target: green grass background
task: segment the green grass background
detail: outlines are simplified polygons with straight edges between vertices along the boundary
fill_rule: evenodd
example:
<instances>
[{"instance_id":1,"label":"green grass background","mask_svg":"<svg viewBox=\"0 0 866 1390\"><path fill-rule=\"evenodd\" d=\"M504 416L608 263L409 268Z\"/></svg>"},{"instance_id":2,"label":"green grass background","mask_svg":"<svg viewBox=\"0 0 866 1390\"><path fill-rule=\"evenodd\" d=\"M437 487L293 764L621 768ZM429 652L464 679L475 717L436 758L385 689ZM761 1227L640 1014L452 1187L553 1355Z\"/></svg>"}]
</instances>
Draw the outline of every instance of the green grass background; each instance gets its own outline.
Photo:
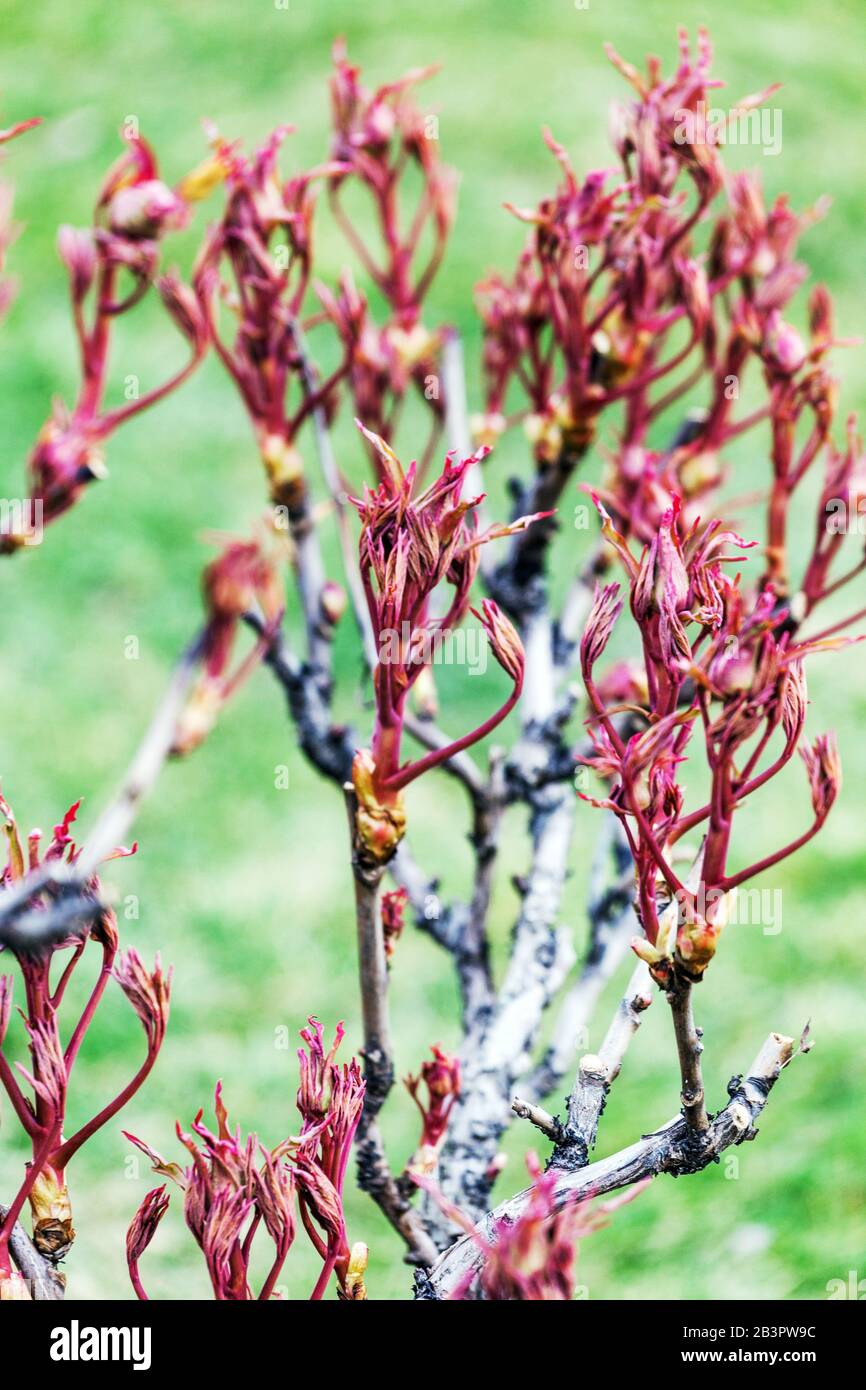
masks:
<instances>
[{"instance_id":1,"label":"green grass background","mask_svg":"<svg viewBox=\"0 0 866 1390\"><path fill-rule=\"evenodd\" d=\"M286 119L299 127L286 148L285 169L320 158L326 148L329 42L342 32L373 83L430 61L443 64L423 98L439 115L443 155L462 170L458 227L430 308L465 331L473 402L479 397L472 285L487 268L510 266L523 234L501 203L530 204L553 185L555 170L538 133L548 123L584 170L613 163L606 145L607 108L625 89L600 52L606 38L635 61L651 50L674 64L676 24L710 21L730 100L778 80L784 121L781 157L733 151L733 163L759 163L769 193L787 190L798 207L827 191L834 207L804 242L804 258L838 295L840 334L856 337L864 323L863 195L856 154L863 144L862 63L866 16L855 1L706 4L552 0L377 0L310 0L140 4L47 0L37 6L5 2L0 63L3 123L39 112L46 124L12 147L4 172L15 181L23 234L9 258L21 291L0 338L0 493L19 496L24 459L53 394L69 394L76 380L63 272L53 248L59 222L85 223L124 118L136 116L173 181L203 156L202 116L250 142ZM761 1126L761 1138L695 1179L658 1182L581 1251L581 1276L592 1299L825 1298L827 1280L866 1270L864 1253L863 896L864 658L858 652L813 661L811 731L839 729L847 783L824 835L763 885L783 892L783 930L733 929L698 996L711 1103L772 1028L796 1034L811 1017L817 1046L783 1077ZM105 875L120 897L123 935L149 959L158 948L177 967L170 1033L152 1080L124 1113L123 1124L175 1157L174 1119L188 1123L221 1076L231 1115L272 1144L294 1128L295 1032L309 1012L347 1022L349 1048L360 1042L343 806L296 755L280 695L267 672L259 672L191 760L169 767L135 828L142 851ZM177 653L199 618L198 581L208 528L245 531L262 506L262 484L245 417L214 358L183 392L118 434L109 449L110 480L0 575L0 772L22 824L49 826L79 793L85 830L128 761ZM67 1266L73 1298L128 1297L122 1236L151 1176L135 1163L116 1121L84 1149L70 1170L79 1236ZM430 1042L457 1043L454 978L437 947L410 933L400 947L392 982L398 1069L416 1069ZM608 1104L599 1153L611 1152L675 1111L677 1087L665 1008L653 1007ZM95 1025L76 1072L72 1121L87 1118L135 1068L143 1046L137 1022L116 994ZM465 805L447 779L433 775L411 792L410 815L419 852L455 891L466 884ZM759 855L799 830L809 811L801 767L772 785L741 818L740 853ZM204 1268L177 1210L167 1218L144 1267L152 1297L206 1297ZM118 336L114 381L134 372L146 390L181 349L153 307L138 312ZM397 1241L365 1197L349 1197L351 1237L369 1242L371 1297L404 1298L410 1282ZM476 682L445 672L442 721L458 732L502 690L497 671ZM582 806L564 915L581 949L586 865L598 820ZM347 626L339 644L342 708L364 728L369 717ZM384 1122L392 1155L403 1159L417 1136L412 1104L396 1094ZM740 492L767 478L766 437L752 436L733 454ZM6 1105L0 1133L0 1191L11 1191L24 1154ZM841 354L843 414L862 402L866 357L861 347ZM494 903L498 959L502 958L516 904L504 873ZM300 1239L285 1287L302 1298L315 1273ZM502 1192L518 1183L529 1131L512 1132ZM587 539L566 527L556 556L560 575L572 570ZM506 865L525 864L524 829L517 818L507 826ZM333 282L344 252L326 228L319 273ZM498 455L493 490L521 456L518 438ZM337 442L350 470L360 462L356 440L343 428ZM611 986L589 1040L596 1045L617 994ZM124 896L137 895L139 919L123 921ZM275 790L274 769L289 765L290 789ZM176 255L187 266L195 237L182 237ZM139 660L123 656L129 635L139 638Z\"/></svg>"}]
</instances>

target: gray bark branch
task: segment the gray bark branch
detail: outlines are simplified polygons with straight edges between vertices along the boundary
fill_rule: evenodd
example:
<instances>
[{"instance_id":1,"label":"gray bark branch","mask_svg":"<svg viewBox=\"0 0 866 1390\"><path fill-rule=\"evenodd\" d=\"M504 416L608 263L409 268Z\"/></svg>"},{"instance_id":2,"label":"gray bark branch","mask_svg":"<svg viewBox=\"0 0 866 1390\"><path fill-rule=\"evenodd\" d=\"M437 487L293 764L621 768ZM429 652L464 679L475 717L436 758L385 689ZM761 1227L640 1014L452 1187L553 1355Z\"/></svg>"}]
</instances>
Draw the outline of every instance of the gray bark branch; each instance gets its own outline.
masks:
<instances>
[{"instance_id":1,"label":"gray bark branch","mask_svg":"<svg viewBox=\"0 0 866 1390\"><path fill-rule=\"evenodd\" d=\"M364 1073L366 1088L363 1110L355 1141L355 1151L359 1186L370 1195L407 1244L407 1261L419 1265L428 1265L436 1250L426 1232L419 1213L412 1205L390 1169L377 1117L393 1086L394 1073L388 1004L388 975L380 908L380 895L385 866L371 863L364 856L355 831L356 800L351 783L344 788L351 840L351 861L354 882L364 1042Z\"/></svg>"},{"instance_id":2,"label":"gray bark branch","mask_svg":"<svg viewBox=\"0 0 866 1390\"><path fill-rule=\"evenodd\" d=\"M700 1171L730 1146L756 1137L755 1126L776 1080L793 1055L793 1039L774 1033L764 1043L744 1080L733 1078L730 1101L711 1122L700 1152L696 1151L694 1139L682 1115L675 1116L660 1129L607 1158L571 1172L563 1172L554 1192L557 1210L569 1203L603 1195L660 1173L678 1175ZM425 1296L444 1299L468 1276L481 1270L485 1252L474 1238L465 1234L438 1258L425 1281ZM495 1240L499 1223L516 1221L525 1207L531 1190L526 1189L497 1206L478 1223L476 1229L486 1242Z\"/></svg>"},{"instance_id":3,"label":"gray bark branch","mask_svg":"<svg viewBox=\"0 0 866 1390\"><path fill-rule=\"evenodd\" d=\"M27 1283L31 1298L35 1301L61 1301L65 1296L65 1278L35 1247L20 1222L15 1222L9 1244L10 1251L17 1267ZM0 1222L6 1216L8 1208L0 1203Z\"/></svg>"}]
</instances>

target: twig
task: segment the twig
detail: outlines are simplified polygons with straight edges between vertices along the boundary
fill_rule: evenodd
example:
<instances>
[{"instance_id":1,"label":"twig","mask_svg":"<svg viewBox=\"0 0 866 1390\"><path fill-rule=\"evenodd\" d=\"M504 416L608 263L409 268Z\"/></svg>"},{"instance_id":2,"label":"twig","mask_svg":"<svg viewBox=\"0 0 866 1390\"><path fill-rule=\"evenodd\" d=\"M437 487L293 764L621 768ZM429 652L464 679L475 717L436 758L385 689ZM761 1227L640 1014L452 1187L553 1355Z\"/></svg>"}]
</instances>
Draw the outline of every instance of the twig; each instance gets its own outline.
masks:
<instances>
[{"instance_id":1,"label":"twig","mask_svg":"<svg viewBox=\"0 0 866 1390\"><path fill-rule=\"evenodd\" d=\"M484 795L475 801L473 809L473 826L470 838L475 857L475 870L472 893L465 920L457 937L454 953L461 989L464 1033L474 1030L489 1017L495 1001L494 985L490 965L490 952L487 926L493 887L494 872L499 849L499 832L506 799L504 772L504 749L492 748L490 754L490 769Z\"/></svg>"},{"instance_id":2,"label":"twig","mask_svg":"<svg viewBox=\"0 0 866 1390\"><path fill-rule=\"evenodd\" d=\"M387 998L388 990L388 974L381 920L379 898L385 864L371 861L364 854L356 833L355 822L357 803L352 783L347 783L344 788L352 845L352 868L354 881L360 982L363 1020L366 1091L364 1113L368 1120L374 1120L393 1085L393 1071Z\"/></svg>"},{"instance_id":3,"label":"twig","mask_svg":"<svg viewBox=\"0 0 866 1390\"><path fill-rule=\"evenodd\" d=\"M436 1250L425 1231L420 1216L402 1191L389 1166L377 1117L391 1090L394 1078L388 1009L388 975L382 928L379 897L385 865L373 863L364 855L355 831L356 800L352 784L344 788L351 839L351 859L354 882L364 1041L364 1072L366 1084L364 1107L355 1142L359 1186L373 1198L385 1216L406 1242L408 1262L420 1265L429 1264Z\"/></svg>"},{"instance_id":4,"label":"twig","mask_svg":"<svg viewBox=\"0 0 866 1390\"><path fill-rule=\"evenodd\" d=\"M342 786L350 776L353 758L358 743L351 727L332 724L329 684L322 685L315 671L293 653L282 631L278 630L271 638L264 660L285 692L291 717L297 731L300 747L312 764L325 776ZM249 612L244 615L248 625L261 636L266 628L261 614Z\"/></svg>"},{"instance_id":5,"label":"twig","mask_svg":"<svg viewBox=\"0 0 866 1390\"><path fill-rule=\"evenodd\" d=\"M477 1032L490 1015L495 997L489 962L486 920L493 860L483 853L476 858L476 871L472 902L442 903L439 897L439 881L428 876L414 858L405 838L390 865L391 874L396 884L406 890L416 925L452 956L458 976L462 1000L464 1033Z\"/></svg>"},{"instance_id":6,"label":"twig","mask_svg":"<svg viewBox=\"0 0 866 1390\"><path fill-rule=\"evenodd\" d=\"M312 415L318 457L322 475L334 505L345 578L367 665L372 670L376 663L377 654L364 592L357 563L357 547L350 528L348 503L334 453L332 440L324 407L321 403L313 408ZM315 374L302 330L297 321L292 321L291 329L299 361L300 375L305 395L308 400L314 397L316 390ZM314 595L318 621L322 621L319 609L324 574L321 570L318 593Z\"/></svg>"},{"instance_id":7,"label":"twig","mask_svg":"<svg viewBox=\"0 0 866 1390\"><path fill-rule=\"evenodd\" d=\"M534 615L543 612L547 603L547 586L545 580L545 570L550 543L557 529L556 516L550 516L512 537L507 556L490 575L489 584L494 597L522 626ZM515 486L516 500L514 515L541 512L554 512L571 476L586 450L563 450L554 462L540 466L531 487Z\"/></svg>"},{"instance_id":8,"label":"twig","mask_svg":"<svg viewBox=\"0 0 866 1390\"><path fill-rule=\"evenodd\" d=\"M150 790L172 748L178 718L189 690L201 652L202 637L200 633L184 652L116 795L100 814L74 866L59 862L41 866L2 894L0 905L0 943L23 950L61 938L75 927L92 920L104 910L104 904L89 891L82 891L107 855L125 839L144 797ZM26 911L36 896L47 890L57 890L60 896L49 911L40 910Z\"/></svg>"},{"instance_id":9,"label":"twig","mask_svg":"<svg viewBox=\"0 0 866 1390\"><path fill-rule=\"evenodd\" d=\"M474 452L470 433L466 389L466 380L462 340L456 330L448 329L443 336L442 367L445 404L445 426L449 449L457 452L459 458L466 458ZM466 474L466 496L480 496L487 490L482 465L475 461ZM489 575L494 557L491 547L481 547L479 565L482 575ZM485 520L483 504L477 510L480 529L484 530Z\"/></svg>"},{"instance_id":10,"label":"twig","mask_svg":"<svg viewBox=\"0 0 866 1390\"><path fill-rule=\"evenodd\" d=\"M459 333L453 328L445 331L443 338L442 360L445 401L446 427L449 448L455 450L464 457L472 452L467 403L463 346ZM475 487L482 480L473 471L469 475L474 490L484 490Z\"/></svg>"},{"instance_id":11,"label":"twig","mask_svg":"<svg viewBox=\"0 0 866 1390\"><path fill-rule=\"evenodd\" d=\"M568 1118L551 1159L551 1166L565 1169L585 1166L596 1140L599 1123L610 1087L619 1074L625 1054L643 1019L643 1014L652 1002L654 990L648 968L644 962L638 962L597 1054L585 1054L580 1060L568 1107Z\"/></svg>"},{"instance_id":12,"label":"twig","mask_svg":"<svg viewBox=\"0 0 866 1390\"><path fill-rule=\"evenodd\" d=\"M591 873L591 891L587 910L590 930L588 948L578 976L566 993L560 1005L550 1042L541 1060L523 1085L528 1095L537 1101L551 1094L571 1068L576 1050L580 1046L599 997L624 957L638 926L632 904L634 873L632 859L619 821L612 815L605 819L596 847Z\"/></svg>"},{"instance_id":13,"label":"twig","mask_svg":"<svg viewBox=\"0 0 866 1390\"><path fill-rule=\"evenodd\" d=\"M681 1097L685 1116L690 1128L695 1134L702 1135L710 1128L705 1103L701 1058L703 1047L700 1030L695 1027L692 1006L692 983L681 976L675 968L671 985L667 991L667 998L671 1008L680 1067L682 1092Z\"/></svg>"},{"instance_id":14,"label":"twig","mask_svg":"<svg viewBox=\"0 0 866 1390\"><path fill-rule=\"evenodd\" d=\"M562 1126L560 1121L542 1108L532 1103L524 1101L516 1095L512 1102L511 1110L519 1118L527 1120L553 1142L558 1143L562 1136Z\"/></svg>"},{"instance_id":15,"label":"twig","mask_svg":"<svg viewBox=\"0 0 866 1390\"><path fill-rule=\"evenodd\" d=\"M101 814L86 841L75 867L75 876L84 881L93 875L104 858L124 840L142 801L151 789L172 748L178 717L184 705L202 650L202 633L188 647L178 663L146 733L131 763L115 796Z\"/></svg>"}]
</instances>

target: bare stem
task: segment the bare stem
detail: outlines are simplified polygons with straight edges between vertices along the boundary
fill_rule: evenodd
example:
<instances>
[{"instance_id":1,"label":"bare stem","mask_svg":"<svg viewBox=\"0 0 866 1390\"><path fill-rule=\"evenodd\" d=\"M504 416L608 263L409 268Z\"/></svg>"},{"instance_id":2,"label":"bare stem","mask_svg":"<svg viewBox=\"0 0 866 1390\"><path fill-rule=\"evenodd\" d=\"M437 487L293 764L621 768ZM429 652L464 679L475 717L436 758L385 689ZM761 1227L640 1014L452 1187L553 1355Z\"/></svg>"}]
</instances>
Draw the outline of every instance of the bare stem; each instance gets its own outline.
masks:
<instances>
[{"instance_id":1,"label":"bare stem","mask_svg":"<svg viewBox=\"0 0 866 1390\"><path fill-rule=\"evenodd\" d=\"M692 1005L692 983L675 973L673 984L666 994L671 1008L680 1066L681 1082L681 1097L685 1116L690 1129L699 1134L705 1134L709 1128L709 1120L706 1112L701 1060L703 1048L700 1031L695 1027Z\"/></svg>"},{"instance_id":2,"label":"bare stem","mask_svg":"<svg viewBox=\"0 0 866 1390\"><path fill-rule=\"evenodd\" d=\"M593 861L588 905L589 937L586 953L578 974L561 1001L549 1044L542 1058L523 1086L525 1093L538 1101L550 1095L571 1069L576 1052L586 1038L588 1025L603 989L618 968L638 927L632 903L634 880L633 862L619 821L612 815L605 818Z\"/></svg>"},{"instance_id":3,"label":"bare stem","mask_svg":"<svg viewBox=\"0 0 866 1390\"><path fill-rule=\"evenodd\" d=\"M562 1133L562 1126L558 1120L541 1107L515 1096L512 1102L512 1111L517 1117L528 1121L542 1132L547 1138L556 1143L560 1140Z\"/></svg>"},{"instance_id":4,"label":"bare stem","mask_svg":"<svg viewBox=\"0 0 866 1390\"><path fill-rule=\"evenodd\" d=\"M333 444L324 407L320 402L311 411L320 469L334 505L345 578L367 665L372 670L376 663L377 653L357 561L357 544L354 540L349 521L349 505L334 453ZM300 365L300 374L305 396L309 402L316 394L316 384L314 370L300 325L294 321L292 330ZM320 593L313 596L318 610ZM317 612L315 621L321 621Z\"/></svg>"},{"instance_id":5,"label":"bare stem","mask_svg":"<svg viewBox=\"0 0 866 1390\"><path fill-rule=\"evenodd\" d=\"M202 650L202 636L201 632L190 644L179 661L142 741L114 798L104 810L87 839L75 869L75 876L83 881L93 874L102 860L124 839L135 818L140 804L152 787L172 748L178 717L184 705Z\"/></svg>"},{"instance_id":6,"label":"bare stem","mask_svg":"<svg viewBox=\"0 0 866 1390\"><path fill-rule=\"evenodd\" d=\"M355 1142L359 1186L370 1195L407 1244L407 1261L420 1265L430 1264L437 1249L426 1232L420 1216L401 1189L390 1168L377 1118L393 1086L394 1070L391 1048L388 1003L388 975L380 908L381 884L387 865L372 863L362 850L355 831L356 801L353 787L349 783L344 788L351 838L364 1040L364 1071L366 1086L364 1107Z\"/></svg>"},{"instance_id":7,"label":"bare stem","mask_svg":"<svg viewBox=\"0 0 866 1390\"><path fill-rule=\"evenodd\" d=\"M568 1121L551 1160L551 1167L566 1168L584 1166L595 1144L599 1123L610 1087L618 1076L628 1047L643 1020L643 1016L652 1001L654 991L648 968L644 962L639 962L633 971L598 1053L584 1055L580 1060L568 1106Z\"/></svg>"},{"instance_id":8,"label":"bare stem","mask_svg":"<svg viewBox=\"0 0 866 1390\"><path fill-rule=\"evenodd\" d=\"M0 944L21 952L64 937L99 916L106 908L91 891L82 891L101 863L126 837L144 797L149 793L173 745L178 716L184 705L202 651L202 636L200 632L183 654L115 796L100 815L73 867L58 860L42 865L4 893L0 911ZM46 889L59 889L59 895L46 911L41 905L32 906L35 897Z\"/></svg>"}]
</instances>

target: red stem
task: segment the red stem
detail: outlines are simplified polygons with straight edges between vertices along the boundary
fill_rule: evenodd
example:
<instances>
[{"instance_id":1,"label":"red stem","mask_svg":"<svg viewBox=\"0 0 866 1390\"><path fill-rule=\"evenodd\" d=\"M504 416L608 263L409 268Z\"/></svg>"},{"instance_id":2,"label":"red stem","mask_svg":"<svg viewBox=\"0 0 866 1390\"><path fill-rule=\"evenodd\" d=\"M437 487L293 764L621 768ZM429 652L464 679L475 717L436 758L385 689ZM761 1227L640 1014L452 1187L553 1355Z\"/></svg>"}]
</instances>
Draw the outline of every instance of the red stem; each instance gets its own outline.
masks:
<instances>
[{"instance_id":1,"label":"red stem","mask_svg":"<svg viewBox=\"0 0 866 1390\"><path fill-rule=\"evenodd\" d=\"M130 1261L128 1265L130 1278L132 1285L137 1297L140 1301L149 1301L149 1298L141 1282L139 1274L137 1261Z\"/></svg>"},{"instance_id":2,"label":"red stem","mask_svg":"<svg viewBox=\"0 0 866 1390\"><path fill-rule=\"evenodd\" d=\"M270 1298L277 1280L285 1262L286 1256L288 1252L282 1254L278 1254L263 1285L258 1297L258 1301L268 1301Z\"/></svg>"},{"instance_id":3,"label":"red stem","mask_svg":"<svg viewBox=\"0 0 866 1390\"><path fill-rule=\"evenodd\" d=\"M811 827L799 837L781 849L757 862L748 868L735 875L722 879L719 885L723 892L727 892L799 850L814 837L823 824L823 819L816 819Z\"/></svg>"},{"instance_id":4,"label":"red stem","mask_svg":"<svg viewBox=\"0 0 866 1390\"><path fill-rule=\"evenodd\" d=\"M131 401L125 406L116 408L103 416L100 423L100 431L106 436L141 411L155 404L183 384L198 364L201 356L197 351L184 366L161 385L148 392L137 400Z\"/></svg>"},{"instance_id":5,"label":"red stem","mask_svg":"<svg viewBox=\"0 0 866 1390\"><path fill-rule=\"evenodd\" d=\"M33 1138L41 1132L35 1116L30 1109L13 1072L5 1056L0 1050L0 1079L6 1091L18 1119L28 1136Z\"/></svg>"},{"instance_id":6,"label":"red stem","mask_svg":"<svg viewBox=\"0 0 866 1390\"><path fill-rule=\"evenodd\" d=\"M85 1008L77 1024L64 1054L64 1059L68 1078L81 1044L94 1015L111 974L111 970L116 953L116 946L106 943L103 947L103 958L99 973Z\"/></svg>"},{"instance_id":7,"label":"red stem","mask_svg":"<svg viewBox=\"0 0 866 1390\"><path fill-rule=\"evenodd\" d=\"M320 1301L323 1297L325 1293L336 1263L338 1252L334 1251L329 1253L313 1291L310 1296L310 1301Z\"/></svg>"},{"instance_id":8,"label":"red stem","mask_svg":"<svg viewBox=\"0 0 866 1390\"><path fill-rule=\"evenodd\" d=\"M81 941L75 948L63 971L50 1000L52 1008L56 1011L62 1001L68 982L75 967L84 951L85 941Z\"/></svg>"},{"instance_id":9,"label":"red stem","mask_svg":"<svg viewBox=\"0 0 866 1390\"><path fill-rule=\"evenodd\" d=\"M400 771L386 779L381 785L385 791L399 791L422 774L479 741L499 725L507 716L518 702L522 688L522 677L520 678L505 704L479 727L443 748L433 750L419 760L404 767Z\"/></svg>"},{"instance_id":10,"label":"red stem","mask_svg":"<svg viewBox=\"0 0 866 1390\"><path fill-rule=\"evenodd\" d=\"M65 1168L72 1157L83 1144L112 1118L134 1095L148 1076L156 1060L159 1049L157 1045L151 1048L145 1061L134 1077L112 1102L105 1107L60 1147L52 1156L54 1167Z\"/></svg>"}]
</instances>

